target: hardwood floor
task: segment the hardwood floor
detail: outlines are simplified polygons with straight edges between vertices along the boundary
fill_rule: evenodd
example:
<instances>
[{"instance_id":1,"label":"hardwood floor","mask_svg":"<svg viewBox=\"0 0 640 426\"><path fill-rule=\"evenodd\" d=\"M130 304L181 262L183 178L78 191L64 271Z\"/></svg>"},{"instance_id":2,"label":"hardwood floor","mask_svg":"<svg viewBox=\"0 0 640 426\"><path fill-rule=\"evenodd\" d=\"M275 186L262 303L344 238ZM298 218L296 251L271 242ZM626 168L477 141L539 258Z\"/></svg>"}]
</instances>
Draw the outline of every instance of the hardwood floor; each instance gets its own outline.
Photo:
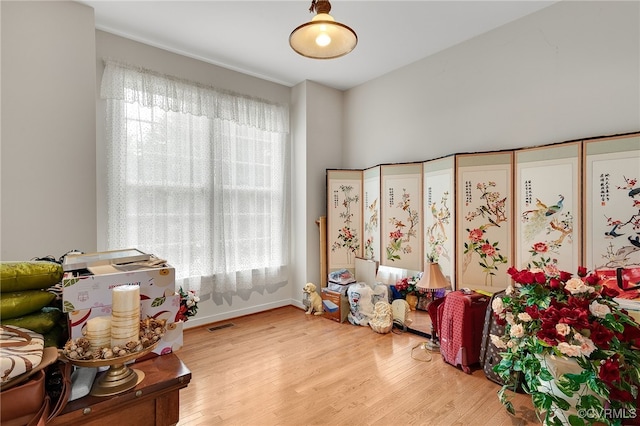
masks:
<instances>
[{"instance_id":1,"label":"hardwood floor","mask_svg":"<svg viewBox=\"0 0 640 426\"><path fill-rule=\"evenodd\" d=\"M513 400L519 416L510 416L499 402L496 393L500 386L488 381L480 368L469 375L443 362L440 353L435 353L429 362L422 361L431 354L421 349L411 349L425 341L423 337L408 333L377 334L368 327L341 324L319 316L309 316L296 307L290 306L189 330L184 333L184 347L176 353L193 373L190 385L181 392L179 426L212 425L446 425L519 425L538 424L529 395L517 394Z\"/></svg>"}]
</instances>

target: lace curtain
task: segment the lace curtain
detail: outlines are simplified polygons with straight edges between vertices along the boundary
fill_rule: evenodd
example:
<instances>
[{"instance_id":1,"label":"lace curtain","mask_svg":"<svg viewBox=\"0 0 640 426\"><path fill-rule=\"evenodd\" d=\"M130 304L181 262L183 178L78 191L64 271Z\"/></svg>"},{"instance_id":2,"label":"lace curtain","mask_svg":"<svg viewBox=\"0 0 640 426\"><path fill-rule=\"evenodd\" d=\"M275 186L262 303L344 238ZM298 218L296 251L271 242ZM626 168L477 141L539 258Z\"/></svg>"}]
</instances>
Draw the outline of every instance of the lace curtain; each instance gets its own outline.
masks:
<instances>
[{"instance_id":1,"label":"lace curtain","mask_svg":"<svg viewBox=\"0 0 640 426\"><path fill-rule=\"evenodd\" d=\"M108 207L108 249L135 247L166 259L176 270L176 285L197 291L202 299L214 293L245 293L282 284L287 281L288 245L288 177L289 169L288 146L288 107L238 95L108 60L102 80L101 97L106 100Z\"/></svg>"}]
</instances>

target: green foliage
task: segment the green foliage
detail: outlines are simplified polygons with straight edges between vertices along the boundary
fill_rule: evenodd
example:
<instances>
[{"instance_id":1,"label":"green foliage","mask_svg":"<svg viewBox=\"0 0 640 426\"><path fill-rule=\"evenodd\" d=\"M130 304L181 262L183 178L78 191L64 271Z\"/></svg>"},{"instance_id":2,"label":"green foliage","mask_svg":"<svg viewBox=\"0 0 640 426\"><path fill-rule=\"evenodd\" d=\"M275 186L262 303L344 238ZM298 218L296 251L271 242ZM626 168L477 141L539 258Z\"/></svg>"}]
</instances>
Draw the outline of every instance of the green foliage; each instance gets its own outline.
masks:
<instances>
[{"instance_id":1,"label":"green foliage","mask_svg":"<svg viewBox=\"0 0 640 426\"><path fill-rule=\"evenodd\" d=\"M508 288L504 297L494 299L493 311L497 318L505 323L505 335L491 337L493 344L502 349L502 361L493 368L505 384L498 393L499 399L511 414L514 408L507 396L508 389L514 389L520 379L522 389L532 397L532 402L546 425L569 425L620 424L620 420L605 416L604 403L612 410L634 410L640 384L640 352L632 345L640 330L640 325L619 308L611 295L602 291L596 278L582 270L579 279L541 261L536 268L520 271L510 268L509 272L516 284Z\"/></svg>"}]
</instances>

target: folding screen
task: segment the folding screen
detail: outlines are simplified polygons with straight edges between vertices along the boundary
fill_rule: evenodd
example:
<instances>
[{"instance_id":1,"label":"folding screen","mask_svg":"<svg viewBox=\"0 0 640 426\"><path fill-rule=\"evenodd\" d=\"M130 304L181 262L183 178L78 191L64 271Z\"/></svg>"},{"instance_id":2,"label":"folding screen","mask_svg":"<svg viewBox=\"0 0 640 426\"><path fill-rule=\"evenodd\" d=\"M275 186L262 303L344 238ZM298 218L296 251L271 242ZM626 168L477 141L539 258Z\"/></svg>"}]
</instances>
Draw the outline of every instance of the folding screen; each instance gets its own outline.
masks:
<instances>
[{"instance_id":1,"label":"folding screen","mask_svg":"<svg viewBox=\"0 0 640 426\"><path fill-rule=\"evenodd\" d=\"M515 187L516 227L515 236L515 246L516 252L514 266L520 269L529 266L540 266L544 264L554 264L562 271L575 272L581 264L581 208L582 204L581 193L581 143L567 143L564 144L515 151L516 176Z\"/></svg>"},{"instance_id":2,"label":"folding screen","mask_svg":"<svg viewBox=\"0 0 640 426\"><path fill-rule=\"evenodd\" d=\"M330 272L341 269L350 269L353 273L355 266L355 258L362 256L362 171L358 170L327 170L327 223L328 271Z\"/></svg>"},{"instance_id":3,"label":"folding screen","mask_svg":"<svg viewBox=\"0 0 640 426\"><path fill-rule=\"evenodd\" d=\"M629 136L584 141L585 159L586 226L585 231L586 247L585 266L590 269L610 268L640 266L640 136L637 134Z\"/></svg>"},{"instance_id":4,"label":"folding screen","mask_svg":"<svg viewBox=\"0 0 640 426\"><path fill-rule=\"evenodd\" d=\"M640 133L626 135L499 152L460 154L420 163L381 165L362 170L327 170L327 259L329 272L343 268L354 269L356 256L380 262L382 272L389 267L421 272L426 258L436 259L454 287L502 289L510 282L506 270L511 266L522 268L544 261L554 263L562 270L575 272L581 264L591 270L621 267L640 266Z\"/></svg>"},{"instance_id":5,"label":"folding screen","mask_svg":"<svg viewBox=\"0 0 640 426\"><path fill-rule=\"evenodd\" d=\"M400 268L421 271L423 267L422 246L422 229L421 225L422 211L422 163L408 163L410 164L381 165L382 190L381 195L381 216L382 244L380 264Z\"/></svg>"},{"instance_id":6,"label":"folding screen","mask_svg":"<svg viewBox=\"0 0 640 426\"><path fill-rule=\"evenodd\" d=\"M423 198L424 204L423 208L424 214L424 251L426 260L439 263L444 275L449 278L453 289L455 289L455 253L454 249L455 233L454 214L455 210L454 181L454 156L423 162L423 183L424 191Z\"/></svg>"},{"instance_id":7,"label":"folding screen","mask_svg":"<svg viewBox=\"0 0 640 426\"><path fill-rule=\"evenodd\" d=\"M364 246L364 252L363 257L366 259L380 261L380 201L380 167L376 166L363 171L364 187L364 232L363 236Z\"/></svg>"},{"instance_id":8,"label":"folding screen","mask_svg":"<svg viewBox=\"0 0 640 426\"><path fill-rule=\"evenodd\" d=\"M513 152L500 152L456 155L457 192L456 196L457 250L456 256L457 276L457 286L473 288L481 287L506 288L510 280L506 272L512 261L512 192L511 188Z\"/></svg>"}]
</instances>

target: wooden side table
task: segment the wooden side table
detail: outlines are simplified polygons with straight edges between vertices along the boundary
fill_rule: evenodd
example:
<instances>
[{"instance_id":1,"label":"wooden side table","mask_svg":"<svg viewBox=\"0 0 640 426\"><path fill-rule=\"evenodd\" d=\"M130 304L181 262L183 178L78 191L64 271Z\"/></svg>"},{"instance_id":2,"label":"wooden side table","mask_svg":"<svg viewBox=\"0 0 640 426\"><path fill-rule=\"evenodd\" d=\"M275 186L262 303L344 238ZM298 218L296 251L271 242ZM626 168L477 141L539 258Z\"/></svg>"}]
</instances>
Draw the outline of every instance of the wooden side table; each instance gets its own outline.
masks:
<instances>
[{"instance_id":1,"label":"wooden side table","mask_svg":"<svg viewBox=\"0 0 640 426\"><path fill-rule=\"evenodd\" d=\"M191 379L191 372L175 354L171 353L135 363L132 367L145 373L144 379L134 388L121 394L105 397L97 397L89 395L70 402L60 414L47 425L81 425L86 426L129 424L139 426L164 426L175 425L179 419L179 391L187 386Z\"/></svg>"}]
</instances>

